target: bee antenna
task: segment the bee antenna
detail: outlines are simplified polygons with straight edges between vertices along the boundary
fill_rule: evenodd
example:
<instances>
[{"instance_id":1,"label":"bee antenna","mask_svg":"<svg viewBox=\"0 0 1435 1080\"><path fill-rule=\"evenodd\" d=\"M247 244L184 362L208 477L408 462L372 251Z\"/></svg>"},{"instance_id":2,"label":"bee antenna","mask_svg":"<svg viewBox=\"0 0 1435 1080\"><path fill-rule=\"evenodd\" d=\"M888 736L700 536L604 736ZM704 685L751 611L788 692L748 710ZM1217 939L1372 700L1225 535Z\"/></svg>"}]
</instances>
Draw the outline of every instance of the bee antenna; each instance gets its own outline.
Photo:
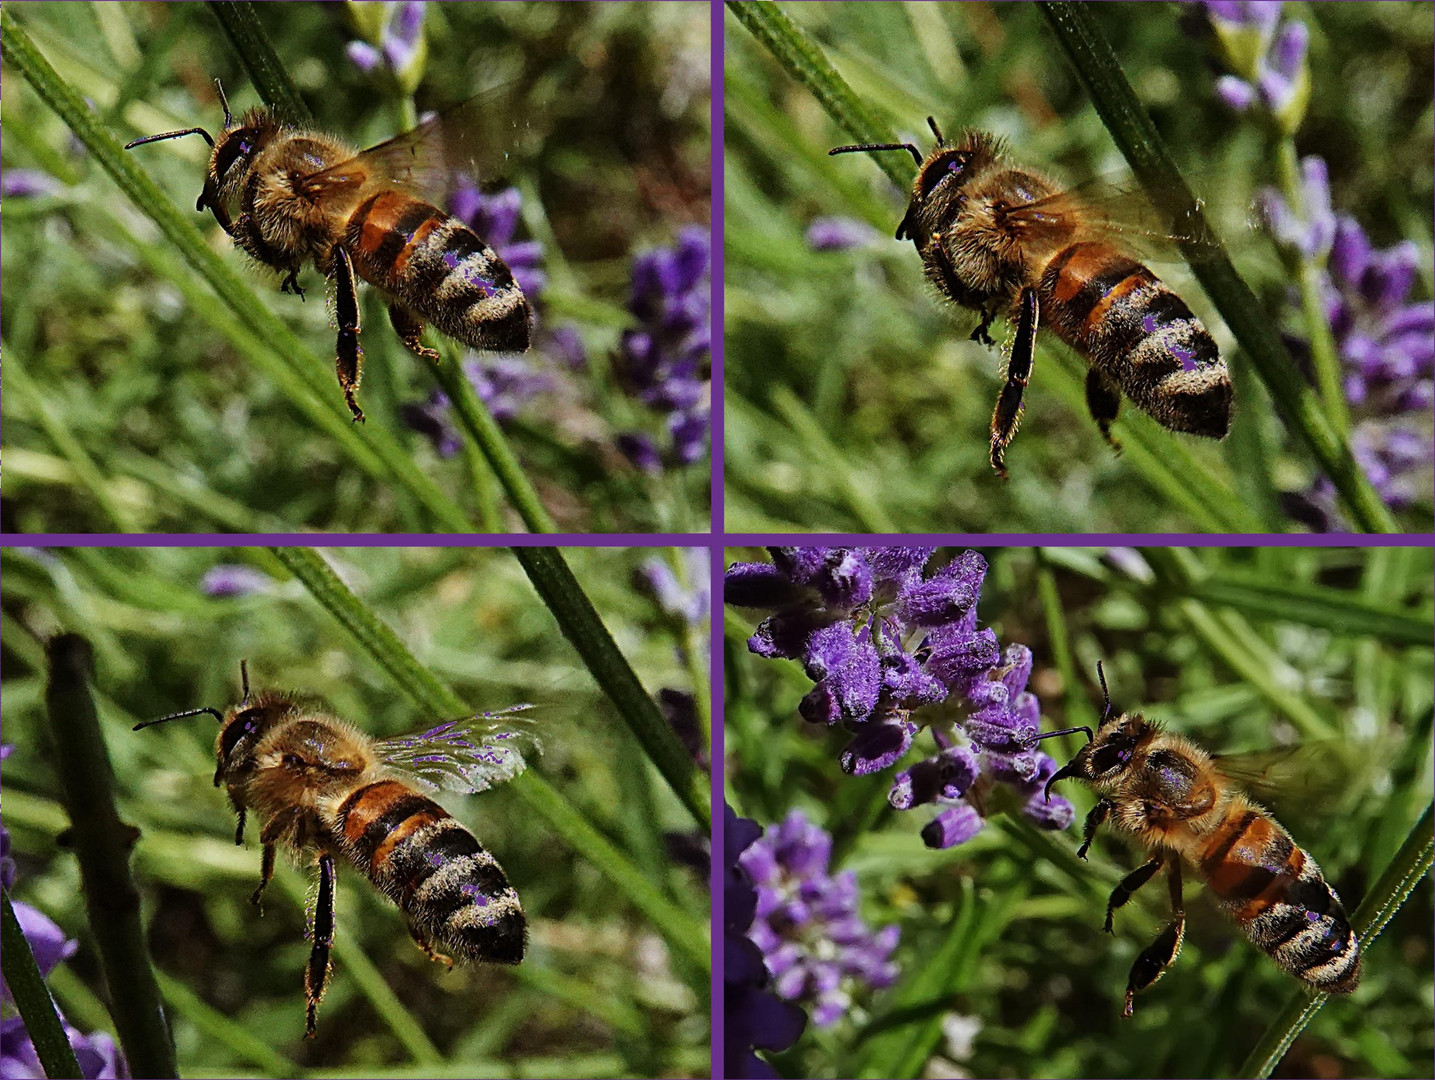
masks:
<instances>
[{"instance_id":1,"label":"bee antenna","mask_svg":"<svg viewBox=\"0 0 1435 1080\"><path fill-rule=\"evenodd\" d=\"M1102 663L1099 659L1097 665L1098 679L1104 695L1105 703L1101 724L1105 724L1111 713L1112 709L1112 704L1104 674Z\"/></svg>"},{"instance_id":2,"label":"bee antenna","mask_svg":"<svg viewBox=\"0 0 1435 1080\"><path fill-rule=\"evenodd\" d=\"M917 148L911 143L891 143L889 144L858 144L841 146L828 150L829 156L847 152L905 150L912 154L919 167L923 161L923 156Z\"/></svg>"},{"instance_id":3,"label":"bee antenna","mask_svg":"<svg viewBox=\"0 0 1435 1080\"><path fill-rule=\"evenodd\" d=\"M163 716L159 718L138 723L131 729L136 731L151 726L173 720L190 717L206 713L214 716L218 722L223 723L223 715L216 708L202 707Z\"/></svg>"},{"instance_id":4,"label":"bee antenna","mask_svg":"<svg viewBox=\"0 0 1435 1080\"><path fill-rule=\"evenodd\" d=\"M935 120L931 115L927 119L928 124L934 135L938 143L942 143L945 141Z\"/></svg>"},{"instance_id":5,"label":"bee antenna","mask_svg":"<svg viewBox=\"0 0 1435 1080\"><path fill-rule=\"evenodd\" d=\"M217 76L215 80L216 89L224 111L224 125L226 130L233 126L233 120L226 96L221 83Z\"/></svg>"},{"instance_id":6,"label":"bee antenna","mask_svg":"<svg viewBox=\"0 0 1435 1080\"><path fill-rule=\"evenodd\" d=\"M241 659L242 700L241 704L241 708L248 705L250 694L249 682L247 672L247 659Z\"/></svg>"},{"instance_id":7,"label":"bee antenna","mask_svg":"<svg viewBox=\"0 0 1435 1080\"><path fill-rule=\"evenodd\" d=\"M200 134L212 149L215 144L213 138L205 129L198 127L152 135L133 140L125 145L124 149L128 150L142 144L171 139L193 134Z\"/></svg>"}]
</instances>

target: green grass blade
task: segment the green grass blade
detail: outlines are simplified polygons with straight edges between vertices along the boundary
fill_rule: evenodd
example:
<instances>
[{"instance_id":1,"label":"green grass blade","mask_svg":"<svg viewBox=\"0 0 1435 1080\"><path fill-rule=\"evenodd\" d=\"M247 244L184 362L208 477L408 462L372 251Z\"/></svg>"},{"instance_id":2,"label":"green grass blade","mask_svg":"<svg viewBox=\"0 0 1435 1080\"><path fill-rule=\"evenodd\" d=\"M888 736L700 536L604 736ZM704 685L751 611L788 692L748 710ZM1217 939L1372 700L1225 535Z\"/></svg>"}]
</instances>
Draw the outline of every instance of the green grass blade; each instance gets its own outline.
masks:
<instances>
[{"instance_id":1,"label":"green grass blade","mask_svg":"<svg viewBox=\"0 0 1435 1080\"><path fill-rule=\"evenodd\" d=\"M157 971L160 988L173 1013L188 1020L203 1037L228 1050L238 1061L250 1063L269 1076L298 1076L299 1066L241 1024L207 1004L185 984L161 971Z\"/></svg>"},{"instance_id":2,"label":"green grass blade","mask_svg":"<svg viewBox=\"0 0 1435 1080\"><path fill-rule=\"evenodd\" d=\"M711 825L706 785L680 741L614 641L557 547L512 549L539 595L552 613L564 635L577 650L594 679L613 702L622 717L661 774L703 829Z\"/></svg>"},{"instance_id":3,"label":"green grass blade","mask_svg":"<svg viewBox=\"0 0 1435 1080\"><path fill-rule=\"evenodd\" d=\"M1333 431L1315 391L1304 381L1286 353L1274 325L1237 271L1205 222L1204 215L1121 68L1112 48L1084 3L1042 1L1041 6L1108 131L1156 206L1171 219L1212 238L1215 254L1205 251L1190 266L1246 353L1290 430L1302 440L1335 486L1353 521L1364 531L1393 532L1397 526L1356 462L1349 446Z\"/></svg>"},{"instance_id":4,"label":"green grass blade","mask_svg":"<svg viewBox=\"0 0 1435 1080\"><path fill-rule=\"evenodd\" d=\"M209 6L242 62L255 87L267 103L281 109L286 116L296 122L313 123L312 114L278 56L254 9L254 5L246 0L212 0Z\"/></svg>"}]
</instances>

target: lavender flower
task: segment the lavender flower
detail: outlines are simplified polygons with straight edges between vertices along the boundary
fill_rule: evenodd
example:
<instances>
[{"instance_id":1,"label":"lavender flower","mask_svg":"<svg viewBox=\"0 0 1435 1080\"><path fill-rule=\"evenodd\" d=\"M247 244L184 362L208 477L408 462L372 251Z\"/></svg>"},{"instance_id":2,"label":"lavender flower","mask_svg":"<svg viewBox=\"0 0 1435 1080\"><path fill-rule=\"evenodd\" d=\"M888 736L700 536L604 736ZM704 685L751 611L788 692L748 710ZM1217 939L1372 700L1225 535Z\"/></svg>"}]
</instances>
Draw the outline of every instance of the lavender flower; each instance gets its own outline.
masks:
<instances>
[{"instance_id":1,"label":"lavender flower","mask_svg":"<svg viewBox=\"0 0 1435 1080\"><path fill-rule=\"evenodd\" d=\"M806 242L811 249L818 252L840 251L868 245L880 238L880 234L865 222L852 218L833 216L823 216L813 220L806 233Z\"/></svg>"},{"instance_id":2,"label":"lavender flower","mask_svg":"<svg viewBox=\"0 0 1435 1080\"><path fill-rule=\"evenodd\" d=\"M665 416L668 448L665 453L652 436L639 432L623 432L616 439L619 449L640 468L656 472L664 463L691 464L705 456L709 417L707 405L711 338L710 305L710 251L707 231L690 227L681 232L675 248L650 251L634 259L630 308L640 325L623 333L613 367L624 386L645 405Z\"/></svg>"},{"instance_id":3,"label":"lavender flower","mask_svg":"<svg viewBox=\"0 0 1435 1080\"><path fill-rule=\"evenodd\" d=\"M889 958L898 941L899 929L893 924L873 934L859 916L856 875L849 871L834 876L828 873L832 837L794 809L782 824L768 829L762 838L751 844L738 860L757 888L757 907L748 936L761 949L777 995L810 1008L813 1022L820 1027L831 1026L850 1010L854 991L890 986L898 973Z\"/></svg>"},{"instance_id":4,"label":"lavender flower","mask_svg":"<svg viewBox=\"0 0 1435 1080\"><path fill-rule=\"evenodd\" d=\"M709 615L711 602L707 548L685 548L680 550L687 585L680 582L670 563L664 558L656 557L643 561L637 572L637 583L640 590L653 597L665 613L694 626L699 625Z\"/></svg>"},{"instance_id":5,"label":"lavender flower","mask_svg":"<svg viewBox=\"0 0 1435 1080\"><path fill-rule=\"evenodd\" d=\"M120 1080L129 1076L126 1064L114 1041L107 1033L99 1032L86 1036L65 1022L64 1029L85 1080ZM46 1075L22 1019L17 1016L0 1020L0 1076L17 1080L45 1080Z\"/></svg>"},{"instance_id":6,"label":"lavender flower","mask_svg":"<svg viewBox=\"0 0 1435 1080\"><path fill-rule=\"evenodd\" d=\"M839 758L844 773L861 776L888 769L907 753L922 726L930 730L937 752L896 776L888 802L899 811L933 803L940 812L922 833L930 847L948 847L971 838L981 827L981 814L964 798L981 775L1008 786L1020 797L1024 814L1044 828L1065 829L1075 812L1063 798L1045 802L1040 790L1057 763L1027 742L1039 728L1040 704L1026 689L1032 663L1030 650L1017 644L1002 651L991 629L978 629L976 607L988 564L970 550L928 575L924 570L935 548L769 548L773 563L735 563L725 575L725 600L732 605L773 610L747 644L762 657L799 659L815 685L799 705L799 713L810 722L842 727L854 734Z\"/></svg>"},{"instance_id":7,"label":"lavender flower","mask_svg":"<svg viewBox=\"0 0 1435 1080\"><path fill-rule=\"evenodd\" d=\"M801 1007L782 1001L768 989L771 979L760 948L746 936L755 918L759 897L740 857L763 833L755 821L739 817L725 802L724 853L724 997L725 1009L724 1042L726 1075L736 1078L774 1078L776 1073L754 1050L777 1052L789 1048L801 1034L808 1020Z\"/></svg>"},{"instance_id":8,"label":"lavender flower","mask_svg":"<svg viewBox=\"0 0 1435 1080\"><path fill-rule=\"evenodd\" d=\"M13 907L18 921L29 943L42 976L48 975L58 964L72 956L78 948L78 942L66 937L63 930L46 915L28 904L14 900ZM7 1002L14 1002L6 982L0 976L0 998Z\"/></svg>"},{"instance_id":9,"label":"lavender flower","mask_svg":"<svg viewBox=\"0 0 1435 1080\"><path fill-rule=\"evenodd\" d=\"M1309 75L1306 63L1309 34L1303 23L1294 21L1279 25L1282 4L1265 0L1204 0L1198 6L1205 11L1227 67L1233 72L1218 79L1216 93L1232 110L1243 112L1258 106L1273 117L1285 133L1297 131L1304 116L1309 96Z\"/></svg>"},{"instance_id":10,"label":"lavender flower","mask_svg":"<svg viewBox=\"0 0 1435 1080\"><path fill-rule=\"evenodd\" d=\"M1298 217L1276 188L1265 188L1257 195L1257 202L1265 222L1280 245L1309 259L1323 258L1329 253L1336 234L1337 220L1332 208L1327 164L1321 157L1311 155L1301 160L1301 197L1304 213Z\"/></svg>"},{"instance_id":11,"label":"lavender flower","mask_svg":"<svg viewBox=\"0 0 1435 1080\"><path fill-rule=\"evenodd\" d=\"M255 568L239 564L220 564L207 571L201 582L201 591L209 597L222 598L250 595L267 591L275 584L272 578Z\"/></svg>"},{"instance_id":12,"label":"lavender flower","mask_svg":"<svg viewBox=\"0 0 1435 1080\"><path fill-rule=\"evenodd\" d=\"M7 168L0 171L0 198L25 198L51 195L61 190L63 186L58 180L46 173L36 170L17 168Z\"/></svg>"},{"instance_id":13,"label":"lavender flower","mask_svg":"<svg viewBox=\"0 0 1435 1080\"><path fill-rule=\"evenodd\" d=\"M427 56L427 48L423 30L426 4L420 0L402 0L402 2L385 2L382 6L350 5L350 13L363 39L352 41L346 46L346 55L366 75L381 69L392 77L403 92L411 93L421 80Z\"/></svg>"},{"instance_id":14,"label":"lavender flower","mask_svg":"<svg viewBox=\"0 0 1435 1080\"><path fill-rule=\"evenodd\" d=\"M1435 302L1411 302L1409 295L1417 280L1419 248L1409 240L1381 252L1374 249L1358 223L1343 214L1332 219L1328 269L1321 271L1321 292L1338 353L1346 371L1345 392L1357 415L1350 439L1354 456L1382 499L1393 508L1400 509L1429 494L1428 469L1435 452L1431 418L1435 405ZM1307 493L1287 497L1287 509L1296 517L1322 532L1338 525L1334 487L1322 475ZM1288 334L1285 341L1299 363L1309 363L1309 345L1304 339ZM1299 304L1298 295L1292 290L1292 304Z\"/></svg>"}]
</instances>

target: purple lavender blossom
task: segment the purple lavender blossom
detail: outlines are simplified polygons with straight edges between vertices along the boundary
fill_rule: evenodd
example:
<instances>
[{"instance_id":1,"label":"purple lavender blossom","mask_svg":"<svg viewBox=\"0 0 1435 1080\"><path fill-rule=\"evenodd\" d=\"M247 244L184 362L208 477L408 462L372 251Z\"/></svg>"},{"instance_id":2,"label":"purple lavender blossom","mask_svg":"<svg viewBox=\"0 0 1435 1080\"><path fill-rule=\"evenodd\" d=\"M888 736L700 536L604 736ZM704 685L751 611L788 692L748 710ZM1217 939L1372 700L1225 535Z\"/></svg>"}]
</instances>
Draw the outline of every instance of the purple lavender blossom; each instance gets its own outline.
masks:
<instances>
[{"instance_id":1,"label":"purple lavender blossom","mask_svg":"<svg viewBox=\"0 0 1435 1080\"><path fill-rule=\"evenodd\" d=\"M1293 21L1280 25L1281 4L1272 0L1203 0L1197 6L1204 10L1230 72L1217 80L1216 93L1232 110L1243 112L1258 106L1275 118L1286 132L1295 132L1303 118L1309 94L1309 74L1305 63L1310 35L1303 22Z\"/></svg>"},{"instance_id":2,"label":"purple lavender blossom","mask_svg":"<svg viewBox=\"0 0 1435 1080\"><path fill-rule=\"evenodd\" d=\"M788 1048L799 1038L808 1020L802 1008L779 999L768 987L772 981L759 947L746 935L755 918L759 896L740 860L743 854L763 833L755 821L739 817L725 802L724 853L724 1000L725 1006L724 1043L726 1075L736 1078L776 1078L776 1072L753 1051L779 1052Z\"/></svg>"},{"instance_id":3,"label":"purple lavender blossom","mask_svg":"<svg viewBox=\"0 0 1435 1080\"><path fill-rule=\"evenodd\" d=\"M645 405L665 416L668 445L664 450L650 434L626 431L617 436L617 447L638 467L655 472L664 464L693 464L705 456L709 418L708 401L711 334L710 307L710 249L707 231L696 227L683 229L674 248L649 251L634 259L630 308L639 325L623 332L614 362L615 373L625 388Z\"/></svg>"},{"instance_id":4,"label":"purple lavender blossom","mask_svg":"<svg viewBox=\"0 0 1435 1080\"><path fill-rule=\"evenodd\" d=\"M350 41L346 47L346 55L363 73L370 74L381 68L393 77L404 90L411 91L419 82L426 53L423 31L426 4L421 0L402 0L382 5L381 23L376 24L366 17L361 20L366 23L366 40Z\"/></svg>"},{"instance_id":5,"label":"purple lavender blossom","mask_svg":"<svg viewBox=\"0 0 1435 1080\"><path fill-rule=\"evenodd\" d=\"M654 598L665 613L697 627L708 616L711 607L710 576L708 565L708 550L704 548L680 548L686 584L680 582L669 561L661 556L645 560L636 572L639 589Z\"/></svg>"},{"instance_id":6,"label":"purple lavender blossom","mask_svg":"<svg viewBox=\"0 0 1435 1080\"><path fill-rule=\"evenodd\" d=\"M1357 417L1350 439L1354 456L1384 502L1397 510L1429 495L1429 471L1435 448L1431 435L1435 396L1435 302L1411 302L1409 295L1418 278L1419 248L1409 240L1384 251L1375 250L1357 222L1344 215L1334 217L1327 268L1321 272L1320 286L1326 313L1345 372L1345 391ZM1340 527L1333 485L1322 475L1308 492L1286 498L1288 511L1320 532ZM1302 338L1286 334L1286 343L1299 363L1309 365L1309 344ZM1299 304L1298 295L1292 292L1292 304Z\"/></svg>"},{"instance_id":7,"label":"purple lavender blossom","mask_svg":"<svg viewBox=\"0 0 1435 1080\"><path fill-rule=\"evenodd\" d=\"M120 1080L129 1076L126 1064L113 1039L107 1033L99 1032L86 1036L65 1022L64 1029L85 1080ZM22 1019L17 1016L0 1020L0 1076L17 1080L45 1080L46 1075Z\"/></svg>"},{"instance_id":8,"label":"purple lavender blossom","mask_svg":"<svg viewBox=\"0 0 1435 1080\"><path fill-rule=\"evenodd\" d=\"M51 195L62 189L62 183L48 174L37 170L18 168L7 168L0 171L0 198L25 198Z\"/></svg>"},{"instance_id":9,"label":"purple lavender blossom","mask_svg":"<svg viewBox=\"0 0 1435 1080\"><path fill-rule=\"evenodd\" d=\"M79 943L66 937L63 930L43 913L29 905L19 901L13 901L13 907L18 921L30 945L42 976L48 975L57 965L74 954ZM0 1000L14 1003L7 984L0 976Z\"/></svg>"},{"instance_id":10,"label":"purple lavender blossom","mask_svg":"<svg viewBox=\"0 0 1435 1080\"><path fill-rule=\"evenodd\" d=\"M811 249L818 252L840 251L871 244L881 238L880 234L865 222L853 218L834 216L823 216L813 220L806 233L806 242Z\"/></svg>"},{"instance_id":11,"label":"purple lavender blossom","mask_svg":"<svg viewBox=\"0 0 1435 1080\"><path fill-rule=\"evenodd\" d=\"M859 889L853 872L830 875L831 836L794 809L782 824L770 828L740 856L740 864L757 888L757 907L748 936L761 949L777 995L810 1009L813 1023L822 1028L836 1023L851 1008L854 992L891 986L898 970L889 958L898 942L899 930L894 924L872 933L858 914Z\"/></svg>"},{"instance_id":12,"label":"purple lavender blossom","mask_svg":"<svg viewBox=\"0 0 1435 1080\"><path fill-rule=\"evenodd\" d=\"M220 564L207 571L201 582L201 590L205 595L216 598L226 598L249 595L268 591L274 584L273 579L255 568L240 564Z\"/></svg>"},{"instance_id":13,"label":"purple lavender blossom","mask_svg":"<svg viewBox=\"0 0 1435 1080\"><path fill-rule=\"evenodd\" d=\"M888 800L898 811L932 803L940 812L922 836L931 847L947 847L970 838L981 826L980 814L964 798L982 776L1009 786L1019 796L1023 813L1045 829L1065 829L1075 813L1069 802L1040 798L1040 789L1057 764L1026 741L1039 729L1040 703L1025 688L1033 665L1030 650L1019 644L1002 651L992 630L978 629L976 608L988 564L980 555L969 550L928 575L924 570L935 548L769 548L773 563L736 563L725 574L725 601L731 605L772 610L748 642L749 650L768 658L800 659L814 686L797 707L807 721L842 727L853 736L838 758L844 773L859 776L889 769L908 752L921 728L930 730L937 752L896 776Z\"/></svg>"},{"instance_id":14,"label":"purple lavender blossom","mask_svg":"<svg viewBox=\"0 0 1435 1080\"><path fill-rule=\"evenodd\" d=\"M1304 212L1298 217L1277 189L1267 187L1258 192L1257 200L1262 216L1278 243L1310 259L1323 258L1330 250L1336 234L1337 220L1332 208L1327 164L1322 158L1312 155L1301 160L1301 198Z\"/></svg>"}]
</instances>

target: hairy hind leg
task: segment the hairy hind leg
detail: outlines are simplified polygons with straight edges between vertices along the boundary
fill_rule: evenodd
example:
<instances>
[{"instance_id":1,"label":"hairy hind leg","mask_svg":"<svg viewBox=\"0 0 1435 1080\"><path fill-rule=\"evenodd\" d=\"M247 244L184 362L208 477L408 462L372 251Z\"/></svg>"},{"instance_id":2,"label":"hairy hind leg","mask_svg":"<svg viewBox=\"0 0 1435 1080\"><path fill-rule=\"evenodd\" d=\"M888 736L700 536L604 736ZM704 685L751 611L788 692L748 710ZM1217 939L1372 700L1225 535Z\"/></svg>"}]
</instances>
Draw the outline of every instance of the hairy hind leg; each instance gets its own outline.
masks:
<instances>
[{"instance_id":1,"label":"hairy hind leg","mask_svg":"<svg viewBox=\"0 0 1435 1080\"><path fill-rule=\"evenodd\" d=\"M422 345L421 340L424 324L414 312L400 303L394 302L389 304L388 311L391 324L404 346L418 357L437 363L440 361L440 353L435 350Z\"/></svg>"},{"instance_id":2,"label":"hairy hind leg","mask_svg":"<svg viewBox=\"0 0 1435 1080\"><path fill-rule=\"evenodd\" d=\"M355 394L362 377L362 351L359 342L360 319L352 261L346 250L336 245L333 250L332 274L335 285L335 315L338 328L336 352L336 373L342 390L355 422L363 422L365 417L356 400Z\"/></svg>"},{"instance_id":3,"label":"hairy hind leg","mask_svg":"<svg viewBox=\"0 0 1435 1080\"><path fill-rule=\"evenodd\" d=\"M1167 875L1173 919L1153 943L1140 953L1131 968L1124 1000L1123 1016L1133 1016L1135 993L1152 985L1172 965L1179 954L1184 934L1185 917L1182 899L1181 867L1179 861L1173 860Z\"/></svg>"},{"instance_id":4,"label":"hairy hind leg","mask_svg":"<svg viewBox=\"0 0 1435 1080\"><path fill-rule=\"evenodd\" d=\"M1108 376L1094 367L1088 369L1085 387L1086 402L1090 414L1097 424L1103 437L1117 454L1121 452L1121 443L1111 434L1110 427L1118 416L1121 403L1120 390Z\"/></svg>"},{"instance_id":5,"label":"hairy hind leg","mask_svg":"<svg viewBox=\"0 0 1435 1080\"><path fill-rule=\"evenodd\" d=\"M411 935L418 946L430 960L444 964L447 968L451 969L454 963L453 959L437 952L422 930L416 925L410 922L408 926Z\"/></svg>"},{"instance_id":6,"label":"hairy hind leg","mask_svg":"<svg viewBox=\"0 0 1435 1080\"><path fill-rule=\"evenodd\" d=\"M334 900L334 866L332 856L325 852L319 858L319 887L310 928L312 943L311 953L305 971L306 1007L306 1038L312 1038L316 1032L317 1009L325 993L332 966L330 954L334 936L335 905Z\"/></svg>"}]
</instances>

